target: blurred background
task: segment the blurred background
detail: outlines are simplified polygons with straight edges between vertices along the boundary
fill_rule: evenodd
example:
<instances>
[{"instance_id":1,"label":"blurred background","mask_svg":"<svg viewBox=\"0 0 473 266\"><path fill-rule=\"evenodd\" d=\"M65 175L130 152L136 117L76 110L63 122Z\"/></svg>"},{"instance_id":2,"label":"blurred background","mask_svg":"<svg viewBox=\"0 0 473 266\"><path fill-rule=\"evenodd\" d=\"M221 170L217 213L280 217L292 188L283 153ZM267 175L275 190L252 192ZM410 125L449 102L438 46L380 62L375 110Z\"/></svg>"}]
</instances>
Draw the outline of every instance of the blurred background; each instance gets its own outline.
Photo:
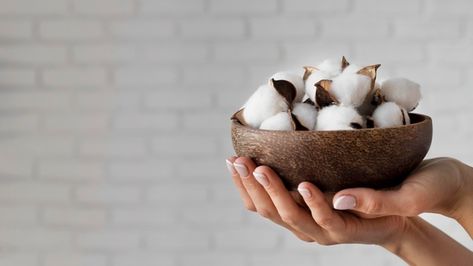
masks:
<instances>
[{"instance_id":1,"label":"blurred background","mask_svg":"<svg viewBox=\"0 0 473 266\"><path fill-rule=\"evenodd\" d=\"M303 65L314 65L326 58L344 56L359 65L381 63L380 77L403 76L422 83L424 98L418 111L432 116L434 121L434 138L429 156L453 156L467 163L473 164L473 127L470 120L473 115L473 2L465 0L440 1L418 0L340 0L336 1L302 0L40 0L0 0L0 266L123 266L300 265L403 265L400 260L376 246L346 245L327 247L303 243L284 230L245 210L226 170L224 159L232 154L229 130L231 114L239 108L254 90L276 71L298 69ZM454 221L429 214L429 220L472 249L472 241Z\"/></svg>"}]
</instances>

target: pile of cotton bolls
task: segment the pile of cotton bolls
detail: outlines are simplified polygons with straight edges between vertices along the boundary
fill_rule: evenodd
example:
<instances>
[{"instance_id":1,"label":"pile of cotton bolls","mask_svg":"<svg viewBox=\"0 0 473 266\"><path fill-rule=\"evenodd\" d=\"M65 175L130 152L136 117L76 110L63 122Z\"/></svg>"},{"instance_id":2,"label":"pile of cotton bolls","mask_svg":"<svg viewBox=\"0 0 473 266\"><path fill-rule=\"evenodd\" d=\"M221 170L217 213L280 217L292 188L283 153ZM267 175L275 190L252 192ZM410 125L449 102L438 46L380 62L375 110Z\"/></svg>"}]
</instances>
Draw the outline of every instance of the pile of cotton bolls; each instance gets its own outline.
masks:
<instances>
[{"instance_id":1,"label":"pile of cotton bolls","mask_svg":"<svg viewBox=\"0 0 473 266\"><path fill-rule=\"evenodd\" d=\"M410 124L409 112L416 108L421 98L420 88L419 84L404 78L392 78L379 83L376 79L379 64L362 67L351 64L343 57L341 61L329 60L324 61L316 67L304 67L304 74L300 75L288 72L280 72L273 75L266 84L259 87L239 111L234 114L232 118L247 126L267 130L348 130L377 127L381 128L398 126Z\"/></svg>"}]
</instances>

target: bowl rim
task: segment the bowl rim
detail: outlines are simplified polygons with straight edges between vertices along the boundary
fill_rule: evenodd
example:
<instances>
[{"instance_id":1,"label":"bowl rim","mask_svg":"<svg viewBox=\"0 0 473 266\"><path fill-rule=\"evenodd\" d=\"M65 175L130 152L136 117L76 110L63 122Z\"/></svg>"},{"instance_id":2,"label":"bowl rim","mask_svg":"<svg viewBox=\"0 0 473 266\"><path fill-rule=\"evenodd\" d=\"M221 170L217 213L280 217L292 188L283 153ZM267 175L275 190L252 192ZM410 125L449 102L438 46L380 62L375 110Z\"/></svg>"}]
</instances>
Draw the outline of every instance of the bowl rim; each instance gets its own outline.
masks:
<instances>
[{"instance_id":1,"label":"bowl rim","mask_svg":"<svg viewBox=\"0 0 473 266\"><path fill-rule=\"evenodd\" d=\"M249 131L265 133L269 133L284 134L290 132L293 134L315 134L313 133L322 134L331 134L351 132L360 132L387 131L405 128L413 127L417 127L424 124L432 124L432 118L427 115L416 113L409 113L410 118L414 117L421 120L417 122L407 125L403 125L394 127L378 128L365 128L353 130L308 130L310 131L304 130L269 130L253 128L248 126L243 125L241 122L234 118L232 118L232 127L243 128Z\"/></svg>"}]
</instances>

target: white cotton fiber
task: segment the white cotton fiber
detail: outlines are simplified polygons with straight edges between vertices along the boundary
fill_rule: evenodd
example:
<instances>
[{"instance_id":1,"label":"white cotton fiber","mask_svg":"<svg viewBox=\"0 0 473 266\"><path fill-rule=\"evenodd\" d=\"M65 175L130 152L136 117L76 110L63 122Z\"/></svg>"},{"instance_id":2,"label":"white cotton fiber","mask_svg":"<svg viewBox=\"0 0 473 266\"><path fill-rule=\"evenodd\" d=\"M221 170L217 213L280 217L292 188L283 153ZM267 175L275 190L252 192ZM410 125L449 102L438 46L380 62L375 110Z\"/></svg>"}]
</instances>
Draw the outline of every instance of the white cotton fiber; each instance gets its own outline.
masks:
<instances>
[{"instance_id":1,"label":"white cotton fiber","mask_svg":"<svg viewBox=\"0 0 473 266\"><path fill-rule=\"evenodd\" d=\"M345 73L345 72L333 79L329 93L334 97L343 105L349 106L350 105L356 107L360 106L364 101L371 89L371 79L366 76L358 74L349 73Z\"/></svg>"},{"instance_id":2,"label":"white cotton fiber","mask_svg":"<svg viewBox=\"0 0 473 266\"><path fill-rule=\"evenodd\" d=\"M410 119L407 111L395 103L393 102L385 102L376 108L372 116L374 122L374 126L380 128L393 127L410 124Z\"/></svg>"},{"instance_id":3,"label":"white cotton fiber","mask_svg":"<svg viewBox=\"0 0 473 266\"><path fill-rule=\"evenodd\" d=\"M268 80L274 79L275 80L285 80L293 84L296 89L296 95L295 102L301 102L303 97L305 93L305 85L302 76L295 73L289 72L279 72L275 74Z\"/></svg>"},{"instance_id":4,"label":"white cotton fiber","mask_svg":"<svg viewBox=\"0 0 473 266\"><path fill-rule=\"evenodd\" d=\"M347 66L343 71L343 73L350 73L355 74L360 70L363 68L359 66L354 64L351 64Z\"/></svg>"},{"instance_id":5,"label":"white cotton fiber","mask_svg":"<svg viewBox=\"0 0 473 266\"><path fill-rule=\"evenodd\" d=\"M381 91L386 101L391 101L396 103L405 109L410 112L416 108L421 98L420 86L419 84L404 78L392 78L384 81L381 86Z\"/></svg>"},{"instance_id":6,"label":"white cotton fiber","mask_svg":"<svg viewBox=\"0 0 473 266\"><path fill-rule=\"evenodd\" d=\"M270 117L263 121L259 129L270 130L289 131L294 130L294 126L292 118L289 112L280 112L275 115Z\"/></svg>"},{"instance_id":7,"label":"white cotton fiber","mask_svg":"<svg viewBox=\"0 0 473 266\"><path fill-rule=\"evenodd\" d=\"M317 66L317 67L319 70L325 73L329 76L329 79L331 79L335 77L340 74L342 70L341 67L341 61L337 60L329 59L327 59Z\"/></svg>"},{"instance_id":8,"label":"white cotton fiber","mask_svg":"<svg viewBox=\"0 0 473 266\"><path fill-rule=\"evenodd\" d=\"M292 110L292 113L303 126L309 130L314 130L317 118L317 111L315 107L313 105L304 103L295 103Z\"/></svg>"},{"instance_id":9,"label":"white cotton fiber","mask_svg":"<svg viewBox=\"0 0 473 266\"><path fill-rule=\"evenodd\" d=\"M287 111L289 107L285 99L272 87L268 85L264 85L259 87L247 101L243 110L243 117L246 123L250 126L254 128L259 128L262 122L266 119L278 113Z\"/></svg>"},{"instance_id":10,"label":"white cotton fiber","mask_svg":"<svg viewBox=\"0 0 473 266\"><path fill-rule=\"evenodd\" d=\"M365 124L363 119L353 107L349 106L341 106L333 105L324 108L320 110L318 116L316 124L316 130L352 130L357 127L365 127L364 124Z\"/></svg>"},{"instance_id":11,"label":"white cotton fiber","mask_svg":"<svg viewBox=\"0 0 473 266\"><path fill-rule=\"evenodd\" d=\"M305 93L314 103L316 102L315 98L316 94L316 88L315 84L319 82L321 80L327 79L331 79L332 77L328 74L322 71L314 71L308 78L305 82Z\"/></svg>"}]
</instances>

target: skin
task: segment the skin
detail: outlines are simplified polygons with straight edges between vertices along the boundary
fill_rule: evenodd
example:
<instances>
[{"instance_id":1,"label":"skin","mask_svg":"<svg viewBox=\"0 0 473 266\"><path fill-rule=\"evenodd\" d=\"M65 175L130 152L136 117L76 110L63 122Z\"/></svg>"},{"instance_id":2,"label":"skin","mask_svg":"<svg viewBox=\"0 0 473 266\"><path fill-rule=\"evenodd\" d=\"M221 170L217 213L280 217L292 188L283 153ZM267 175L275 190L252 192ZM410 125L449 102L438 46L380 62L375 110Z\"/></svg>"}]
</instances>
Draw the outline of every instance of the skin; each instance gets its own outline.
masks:
<instances>
[{"instance_id":1,"label":"skin","mask_svg":"<svg viewBox=\"0 0 473 266\"><path fill-rule=\"evenodd\" d=\"M300 195L289 192L285 187L276 173L266 166L257 167L251 159L244 157L232 157L226 160L230 167L233 180L247 209L255 212L279 225L288 229L301 240L309 242L316 242L323 245L331 245L343 243L358 243L379 245L403 259L411 265L452 265L469 265L473 259L473 253L439 230L412 213L405 215L400 214L401 208L397 209L398 213L389 214L389 209L380 208L366 214L364 219L362 215L366 201L373 191L351 189L339 192L335 197L346 195L355 196L357 201L354 211L339 211L333 209L330 198L325 195L313 184L306 182L301 183L298 188ZM445 211L450 206L454 206L455 210L447 213L456 215L463 210L463 205L469 202L461 197L450 202L422 205ZM422 168L449 171L453 171L449 164L442 168L433 162L426 161L415 173L424 173L420 176L427 175ZM425 190L437 182L429 181L422 186ZM376 200L384 200L384 195L377 194ZM456 184L445 189L459 188ZM304 207L295 200L300 200L305 203ZM423 183L419 181L412 182L409 177L406 182ZM460 216L468 223L470 218ZM401 206L393 204L396 200L392 199L392 206ZM384 193L395 193L392 191Z\"/></svg>"}]
</instances>

